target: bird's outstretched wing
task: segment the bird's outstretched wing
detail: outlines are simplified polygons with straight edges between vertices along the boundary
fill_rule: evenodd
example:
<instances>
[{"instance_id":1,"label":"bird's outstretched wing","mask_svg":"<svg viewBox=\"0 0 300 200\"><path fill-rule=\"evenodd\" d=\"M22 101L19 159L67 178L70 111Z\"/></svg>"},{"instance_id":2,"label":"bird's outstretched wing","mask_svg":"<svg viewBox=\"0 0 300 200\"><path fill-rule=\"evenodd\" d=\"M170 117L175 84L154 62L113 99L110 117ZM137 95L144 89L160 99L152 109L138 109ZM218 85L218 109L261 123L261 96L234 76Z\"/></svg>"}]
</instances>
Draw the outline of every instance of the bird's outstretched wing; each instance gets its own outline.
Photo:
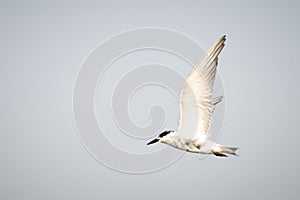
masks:
<instances>
[{"instance_id":1,"label":"bird's outstretched wing","mask_svg":"<svg viewBox=\"0 0 300 200\"><path fill-rule=\"evenodd\" d=\"M187 137L195 138L205 140L209 134L209 130L212 117L213 110L216 103L221 101L212 99L212 95L214 82L215 79L218 61L218 56L223 48L226 39L224 35L223 37L218 40L206 53L196 65L184 84L183 88L181 89L180 96L180 117L179 124L178 133L183 135Z\"/></svg>"}]
</instances>

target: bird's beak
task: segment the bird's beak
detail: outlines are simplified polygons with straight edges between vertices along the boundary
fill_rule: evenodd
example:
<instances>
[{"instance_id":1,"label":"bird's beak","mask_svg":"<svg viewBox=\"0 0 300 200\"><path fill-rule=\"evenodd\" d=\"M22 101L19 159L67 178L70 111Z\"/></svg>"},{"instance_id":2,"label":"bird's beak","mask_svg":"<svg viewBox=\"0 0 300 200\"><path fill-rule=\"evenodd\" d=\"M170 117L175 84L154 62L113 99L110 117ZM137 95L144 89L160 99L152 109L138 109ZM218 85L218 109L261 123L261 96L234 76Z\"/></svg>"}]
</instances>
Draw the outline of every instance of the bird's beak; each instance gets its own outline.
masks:
<instances>
[{"instance_id":1,"label":"bird's beak","mask_svg":"<svg viewBox=\"0 0 300 200\"><path fill-rule=\"evenodd\" d=\"M146 144L148 145L153 144L159 141L159 139L157 138L153 140Z\"/></svg>"}]
</instances>

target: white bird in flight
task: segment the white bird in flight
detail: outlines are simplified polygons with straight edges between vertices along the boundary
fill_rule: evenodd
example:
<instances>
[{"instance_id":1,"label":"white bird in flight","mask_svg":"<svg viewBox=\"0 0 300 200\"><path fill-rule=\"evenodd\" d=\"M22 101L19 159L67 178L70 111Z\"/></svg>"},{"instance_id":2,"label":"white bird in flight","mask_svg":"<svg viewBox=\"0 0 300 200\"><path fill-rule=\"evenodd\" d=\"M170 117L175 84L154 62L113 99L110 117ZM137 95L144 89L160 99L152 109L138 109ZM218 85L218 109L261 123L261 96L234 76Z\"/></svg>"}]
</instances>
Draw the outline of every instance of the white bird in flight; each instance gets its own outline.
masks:
<instances>
[{"instance_id":1,"label":"white bird in flight","mask_svg":"<svg viewBox=\"0 0 300 200\"><path fill-rule=\"evenodd\" d=\"M185 151L204 154L212 154L223 157L227 157L227 154L237 155L235 151L239 148L223 146L209 139L210 133L210 126L213 114L216 104L222 101L222 96L212 98L213 87L217 69L218 60L218 56L222 50L225 44L226 36L223 36L211 47L196 65L185 82L180 92L180 117L178 131L170 131L170 130L162 132L158 137L148 143L148 145L160 142Z\"/></svg>"}]
</instances>

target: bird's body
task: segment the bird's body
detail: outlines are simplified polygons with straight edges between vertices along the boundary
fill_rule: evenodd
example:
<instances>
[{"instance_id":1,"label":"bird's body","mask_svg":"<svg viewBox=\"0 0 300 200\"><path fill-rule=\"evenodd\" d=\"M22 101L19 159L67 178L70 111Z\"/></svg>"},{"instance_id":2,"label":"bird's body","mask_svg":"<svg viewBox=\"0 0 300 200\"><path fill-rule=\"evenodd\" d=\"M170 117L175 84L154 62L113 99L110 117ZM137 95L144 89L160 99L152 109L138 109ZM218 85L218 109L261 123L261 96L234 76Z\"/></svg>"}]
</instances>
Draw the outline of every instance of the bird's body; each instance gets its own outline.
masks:
<instances>
[{"instance_id":1,"label":"bird's body","mask_svg":"<svg viewBox=\"0 0 300 200\"><path fill-rule=\"evenodd\" d=\"M155 139L147 144L152 144L158 142L164 143L176 148L186 151L195 153L210 154L227 157L227 154L236 155L235 151L239 148L223 146L214 142L209 139L210 133L210 126L214 110L216 105L221 102L223 97L221 96L214 98L212 96L213 86L216 74L218 61L218 56L223 48L226 38L224 36L213 45L196 65L183 86L180 93L180 117L178 131L164 131Z\"/></svg>"},{"instance_id":2,"label":"bird's body","mask_svg":"<svg viewBox=\"0 0 300 200\"><path fill-rule=\"evenodd\" d=\"M186 151L196 153L200 153L200 149L202 147L198 144L197 144L196 140L191 139L187 138L184 138L177 135L173 135L168 138L164 138L161 142L169 145L176 148Z\"/></svg>"},{"instance_id":3,"label":"bird's body","mask_svg":"<svg viewBox=\"0 0 300 200\"><path fill-rule=\"evenodd\" d=\"M170 131L170 133L162 138L159 142L164 143L178 149L183 150L188 152L204 154L214 154L217 156L226 156L224 153L235 155L236 155L234 151L238 149L234 147L226 147L219 144L211 140L207 139L203 142L199 139L197 138L193 139L181 137L176 131Z\"/></svg>"}]
</instances>

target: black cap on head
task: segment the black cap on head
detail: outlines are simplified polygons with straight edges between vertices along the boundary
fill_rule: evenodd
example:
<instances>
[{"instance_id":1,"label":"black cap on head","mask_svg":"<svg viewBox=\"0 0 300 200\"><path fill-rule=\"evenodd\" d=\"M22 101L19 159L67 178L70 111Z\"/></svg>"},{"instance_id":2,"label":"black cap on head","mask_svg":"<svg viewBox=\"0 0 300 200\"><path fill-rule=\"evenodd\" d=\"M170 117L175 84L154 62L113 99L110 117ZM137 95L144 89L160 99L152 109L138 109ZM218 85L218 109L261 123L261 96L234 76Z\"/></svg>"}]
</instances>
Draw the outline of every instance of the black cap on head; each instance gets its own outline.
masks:
<instances>
[{"instance_id":1,"label":"black cap on head","mask_svg":"<svg viewBox=\"0 0 300 200\"><path fill-rule=\"evenodd\" d=\"M158 138L156 138L148 143L146 144L148 145L156 143L160 141L160 137L161 138L167 135L172 132L174 131L166 130L168 131L165 131L159 134Z\"/></svg>"},{"instance_id":2,"label":"black cap on head","mask_svg":"<svg viewBox=\"0 0 300 200\"><path fill-rule=\"evenodd\" d=\"M163 137L168 134L174 131L166 130L168 131L165 131L159 134L159 137Z\"/></svg>"}]
</instances>

